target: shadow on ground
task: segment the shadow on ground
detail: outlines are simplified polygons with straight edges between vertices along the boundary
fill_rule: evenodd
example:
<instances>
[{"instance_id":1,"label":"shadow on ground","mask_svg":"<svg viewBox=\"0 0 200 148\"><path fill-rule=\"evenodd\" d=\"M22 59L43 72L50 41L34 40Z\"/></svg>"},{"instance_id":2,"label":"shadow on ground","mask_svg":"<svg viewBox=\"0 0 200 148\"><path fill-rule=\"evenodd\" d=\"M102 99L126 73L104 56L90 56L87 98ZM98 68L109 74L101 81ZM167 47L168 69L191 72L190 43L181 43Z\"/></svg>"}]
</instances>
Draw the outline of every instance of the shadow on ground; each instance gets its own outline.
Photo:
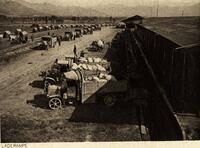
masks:
<instances>
[{"instance_id":1,"label":"shadow on ground","mask_svg":"<svg viewBox=\"0 0 200 148\"><path fill-rule=\"evenodd\" d=\"M27 100L26 104L27 102L27 104L31 104L32 106L37 108L38 107L44 109L49 109L48 106L48 102L47 98L45 94L38 94L36 95L35 95L33 100Z\"/></svg>"},{"instance_id":2,"label":"shadow on ground","mask_svg":"<svg viewBox=\"0 0 200 148\"><path fill-rule=\"evenodd\" d=\"M119 104L121 103L116 104L113 108L109 108L104 105L105 104L97 103L88 103L82 104L76 107L74 111L71 116L70 120L68 121L73 122L79 122L98 123L105 123L124 124L137 124L136 110L131 102L127 102Z\"/></svg>"},{"instance_id":3,"label":"shadow on ground","mask_svg":"<svg viewBox=\"0 0 200 148\"><path fill-rule=\"evenodd\" d=\"M44 84L43 80L36 80L31 83L29 83L30 86L34 88L38 88L43 89L44 88Z\"/></svg>"}]
</instances>

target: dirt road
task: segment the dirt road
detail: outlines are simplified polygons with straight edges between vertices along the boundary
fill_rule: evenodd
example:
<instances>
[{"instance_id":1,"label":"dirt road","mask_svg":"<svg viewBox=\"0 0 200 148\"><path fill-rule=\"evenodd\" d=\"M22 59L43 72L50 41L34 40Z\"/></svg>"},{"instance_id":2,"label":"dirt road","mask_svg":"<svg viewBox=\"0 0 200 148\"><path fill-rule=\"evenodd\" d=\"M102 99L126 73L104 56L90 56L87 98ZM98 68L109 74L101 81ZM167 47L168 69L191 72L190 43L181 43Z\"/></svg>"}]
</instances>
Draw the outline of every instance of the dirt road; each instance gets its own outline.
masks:
<instances>
[{"instance_id":1,"label":"dirt road","mask_svg":"<svg viewBox=\"0 0 200 148\"><path fill-rule=\"evenodd\" d=\"M84 37L71 42L63 42L61 47L57 47L48 51L33 51L23 55L6 65L0 65L0 85L1 135L2 142L50 142L87 141L108 141L131 140L140 140L140 136L131 134L139 131L136 121L134 119L130 121L130 115L135 114L135 110L131 109L131 105L123 104L122 106L112 109L106 108L100 105L86 104L79 107L69 106L57 111L48 110L42 88L42 80L39 76L40 72L48 68L56 58L59 58L72 54L74 44L76 44L78 51L82 50L94 40L102 39L107 42L112 40L118 30L107 28L101 29L103 31L98 31L91 35L84 36ZM122 123L124 124L117 124Z\"/></svg>"}]
</instances>

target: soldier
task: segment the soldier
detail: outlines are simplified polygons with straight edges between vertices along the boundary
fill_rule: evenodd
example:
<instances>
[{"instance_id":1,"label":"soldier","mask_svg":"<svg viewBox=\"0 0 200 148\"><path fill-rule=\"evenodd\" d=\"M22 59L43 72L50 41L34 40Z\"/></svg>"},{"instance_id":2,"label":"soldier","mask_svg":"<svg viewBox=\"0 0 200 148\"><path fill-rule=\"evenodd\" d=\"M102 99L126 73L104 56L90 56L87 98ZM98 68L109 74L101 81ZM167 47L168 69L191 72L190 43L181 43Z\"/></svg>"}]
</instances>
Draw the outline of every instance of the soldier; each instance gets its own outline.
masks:
<instances>
[{"instance_id":1,"label":"soldier","mask_svg":"<svg viewBox=\"0 0 200 148\"><path fill-rule=\"evenodd\" d=\"M59 35L57 38L58 40L59 46L61 46L61 37Z\"/></svg>"},{"instance_id":2,"label":"soldier","mask_svg":"<svg viewBox=\"0 0 200 148\"><path fill-rule=\"evenodd\" d=\"M74 56L74 63L76 61L77 55L77 49L75 44L74 46L74 50L73 48Z\"/></svg>"},{"instance_id":3,"label":"soldier","mask_svg":"<svg viewBox=\"0 0 200 148\"><path fill-rule=\"evenodd\" d=\"M77 57L77 49L75 44L74 46L74 51L73 49L74 55L74 57Z\"/></svg>"}]
</instances>

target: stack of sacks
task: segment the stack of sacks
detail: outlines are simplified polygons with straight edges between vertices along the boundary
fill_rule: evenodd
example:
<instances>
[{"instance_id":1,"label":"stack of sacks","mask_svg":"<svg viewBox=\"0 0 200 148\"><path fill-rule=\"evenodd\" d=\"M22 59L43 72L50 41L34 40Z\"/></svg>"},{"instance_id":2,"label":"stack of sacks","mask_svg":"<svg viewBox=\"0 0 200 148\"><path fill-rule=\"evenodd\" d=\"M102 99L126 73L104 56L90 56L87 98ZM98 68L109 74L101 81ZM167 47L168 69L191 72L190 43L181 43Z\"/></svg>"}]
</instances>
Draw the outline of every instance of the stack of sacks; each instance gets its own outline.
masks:
<instances>
[{"instance_id":1,"label":"stack of sacks","mask_svg":"<svg viewBox=\"0 0 200 148\"><path fill-rule=\"evenodd\" d=\"M79 69L83 69L82 66L82 64L79 64L78 67Z\"/></svg>"},{"instance_id":2,"label":"stack of sacks","mask_svg":"<svg viewBox=\"0 0 200 148\"><path fill-rule=\"evenodd\" d=\"M91 81L104 82L113 81L117 81L117 79L112 75L111 75L100 73L101 74L97 77L98 76L90 76L86 77L86 81Z\"/></svg>"},{"instance_id":3,"label":"stack of sacks","mask_svg":"<svg viewBox=\"0 0 200 148\"><path fill-rule=\"evenodd\" d=\"M97 76L93 76L93 81L99 81L99 78Z\"/></svg>"},{"instance_id":4,"label":"stack of sacks","mask_svg":"<svg viewBox=\"0 0 200 148\"><path fill-rule=\"evenodd\" d=\"M106 80L111 81L117 81L115 77L112 75L106 75Z\"/></svg>"},{"instance_id":5,"label":"stack of sacks","mask_svg":"<svg viewBox=\"0 0 200 148\"><path fill-rule=\"evenodd\" d=\"M79 67L78 66L76 63L73 63L71 69L75 70Z\"/></svg>"},{"instance_id":6,"label":"stack of sacks","mask_svg":"<svg viewBox=\"0 0 200 148\"><path fill-rule=\"evenodd\" d=\"M88 66L86 64L82 64L81 66L83 70L88 70Z\"/></svg>"},{"instance_id":7,"label":"stack of sacks","mask_svg":"<svg viewBox=\"0 0 200 148\"><path fill-rule=\"evenodd\" d=\"M108 62L108 61L104 59L100 62L103 64L107 64Z\"/></svg>"},{"instance_id":8,"label":"stack of sacks","mask_svg":"<svg viewBox=\"0 0 200 148\"><path fill-rule=\"evenodd\" d=\"M104 73L100 73L99 76L100 79L105 79L105 74Z\"/></svg>"},{"instance_id":9,"label":"stack of sacks","mask_svg":"<svg viewBox=\"0 0 200 148\"><path fill-rule=\"evenodd\" d=\"M92 71L93 70L93 66L88 64L87 63L88 70Z\"/></svg>"},{"instance_id":10,"label":"stack of sacks","mask_svg":"<svg viewBox=\"0 0 200 148\"><path fill-rule=\"evenodd\" d=\"M87 63L87 59L83 57L82 57L78 59L80 60L79 61L82 63Z\"/></svg>"},{"instance_id":11,"label":"stack of sacks","mask_svg":"<svg viewBox=\"0 0 200 148\"><path fill-rule=\"evenodd\" d=\"M100 79L96 76L90 76L86 78L86 81L90 81L103 82L107 82L107 80L105 79Z\"/></svg>"},{"instance_id":12,"label":"stack of sacks","mask_svg":"<svg viewBox=\"0 0 200 148\"><path fill-rule=\"evenodd\" d=\"M117 80L113 75L103 74L105 73L100 73L99 76L100 79L106 79L108 81L117 81Z\"/></svg>"},{"instance_id":13,"label":"stack of sacks","mask_svg":"<svg viewBox=\"0 0 200 148\"><path fill-rule=\"evenodd\" d=\"M90 57L87 58L88 63L93 63L93 59Z\"/></svg>"},{"instance_id":14,"label":"stack of sacks","mask_svg":"<svg viewBox=\"0 0 200 148\"><path fill-rule=\"evenodd\" d=\"M99 82L107 82L107 80L105 79L99 79L98 83Z\"/></svg>"},{"instance_id":15,"label":"stack of sacks","mask_svg":"<svg viewBox=\"0 0 200 148\"><path fill-rule=\"evenodd\" d=\"M100 39L97 43L98 47L103 47L104 45L103 41L101 40Z\"/></svg>"},{"instance_id":16,"label":"stack of sacks","mask_svg":"<svg viewBox=\"0 0 200 148\"><path fill-rule=\"evenodd\" d=\"M96 65L92 65L92 70L96 71L98 69Z\"/></svg>"},{"instance_id":17,"label":"stack of sacks","mask_svg":"<svg viewBox=\"0 0 200 148\"><path fill-rule=\"evenodd\" d=\"M73 65L72 65L72 69L76 70L78 68L83 70L96 71L96 70L99 70L98 67L96 65L84 64L82 63L78 65L76 63L73 63ZM102 67L102 66L101 66ZM101 68L102 69L102 68Z\"/></svg>"},{"instance_id":18,"label":"stack of sacks","mask_svg":"<svg viewBox=\"0 0 200 148\"><path fill-rule=\"evenodd\" d=\"M91 76L89 76L84 79L87 81L92 81L93 79L93 77Z\"/></svg>"},{"instance_id":19,"label":"stack of sacks","mask_svg":"<svg viewBox=\"0 0 200 148\"><path fill-rule=\"evenodd\" d=\"M107 70L102 66L98 64L96 64L98 70L104 72Z\"/></svg>"},{"instance_id":20,"label":"stack of sacks","mask_svg":"<svg viewBox=\"0 0 200 148\"><path fill-rule=\"evenodd\" d=\"M100 63L102 59L100 58L93 58L94 63Z\"/></svg>"}]
</instances>

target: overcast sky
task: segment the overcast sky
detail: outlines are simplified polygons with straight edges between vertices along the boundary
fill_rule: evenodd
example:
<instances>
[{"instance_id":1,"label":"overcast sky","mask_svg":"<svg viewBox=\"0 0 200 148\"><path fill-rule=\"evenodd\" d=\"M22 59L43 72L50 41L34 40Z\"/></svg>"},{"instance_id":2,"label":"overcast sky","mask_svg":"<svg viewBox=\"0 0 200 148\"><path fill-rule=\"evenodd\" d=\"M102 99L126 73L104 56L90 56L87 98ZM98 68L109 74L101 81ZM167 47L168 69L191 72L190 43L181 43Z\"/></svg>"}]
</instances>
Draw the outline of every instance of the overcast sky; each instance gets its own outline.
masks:
<instances>
[{"instance_id":1,"label":"overcast sky","mask_svg":"<svg viewBox=\"0 0 200 148\"><path fill-rule=\"evenodd\" d=\"M86 7L89 6L93 6L105 4L121 4L130 6L145 5L154 5L158 3L158 1L160 5L171 5L169 6L177 5L175 6L179 5L181 6L183 4L192 4L200 2L200 0L29 0L25 0L25 1L37 3L41 3L48 2L52 4L58 5L69 6L73 5L78 6L82 6Z\"/></svg>"}]
</instances>

